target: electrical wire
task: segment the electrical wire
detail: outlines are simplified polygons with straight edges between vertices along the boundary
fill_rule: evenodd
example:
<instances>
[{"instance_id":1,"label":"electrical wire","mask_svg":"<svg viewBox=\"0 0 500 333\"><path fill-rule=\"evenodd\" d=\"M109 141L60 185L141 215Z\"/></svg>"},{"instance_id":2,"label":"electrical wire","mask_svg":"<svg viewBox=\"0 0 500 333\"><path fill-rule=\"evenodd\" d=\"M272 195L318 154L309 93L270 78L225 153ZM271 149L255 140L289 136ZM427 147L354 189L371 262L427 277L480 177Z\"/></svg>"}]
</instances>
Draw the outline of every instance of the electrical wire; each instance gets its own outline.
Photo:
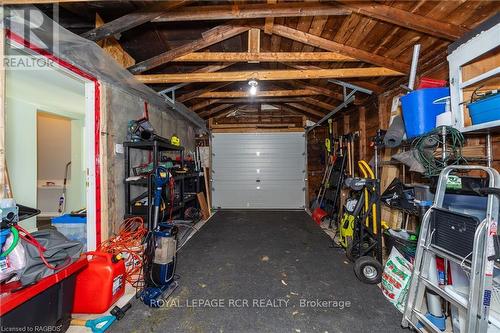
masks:
<instances>
[{"instance_id":1,"label":"electrical wire","mask_svg":"<svg viewBox=\"0 0 500 333\"><path fill-rule=\"evenodd\" d=\"M467 160L462 155L462 149L465 143L465 139L462 133L453 127L445 126L446 137L444 142L442 136L443 130L443 126L441 126L424 135L414 139L412 142L412 146L414 149L414 157L421 163L425 170L424 175L430 177L439 175L443 168L450 165L454 165L467 164ZM445 156L444 160L442 157L442 152L437 151L437 147L442 147L443 150L446 145ZM429 142L435 142L435 145L430 145Z\"/></svg>"},{"instance_id":2,"label":"electrical wire","mask_svg":"<svg viewBox=\"0 0 500 333\"><path fill-rule=\"evenodd\" d=\"M126 258L125 264L126 268L125 280L136 288L139 288L142 283L141 273L143 266L143 255L145 239L148 232L144 225L144 220L140 217L133 217L124 220L120 226L117 235L103 242L97 250L101 252L111 253L115 254L120 253Z\"/></svg>"}]
</instances>

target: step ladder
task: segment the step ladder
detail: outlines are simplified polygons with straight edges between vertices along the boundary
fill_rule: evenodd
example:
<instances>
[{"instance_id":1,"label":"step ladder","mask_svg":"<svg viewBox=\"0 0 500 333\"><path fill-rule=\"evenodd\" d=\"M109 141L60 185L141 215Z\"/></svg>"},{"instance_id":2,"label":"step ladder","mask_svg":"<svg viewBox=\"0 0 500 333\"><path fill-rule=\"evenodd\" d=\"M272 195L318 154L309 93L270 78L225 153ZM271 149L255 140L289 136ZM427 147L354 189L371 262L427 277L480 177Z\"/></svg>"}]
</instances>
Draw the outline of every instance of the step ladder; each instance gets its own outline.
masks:
<instances>
[{"instance_id":1,"label":"step ladder","mask_svg":"<svg viewBox=\"0 0 500 333\"><path fill-rule=\"evenodd\" d=\"M493 237L496 233L499 211L499 200L497 196L490 194L487 199L486 219L478 222L473 238L472 250L469 254L455 253L441 243L437 244L438 237L433 233L438 229L432 227L437 224L439 214L455 214L460 218L468 218L464 214L454 213L442 208L447 185L448 177L452 172L467 172L473 170L483 171L488 174L490 188L500 188L500 174L494 169L481 166L450 166L443 169L440 175L433 204L422 219L413 272L402 322L402 327L410 327L419 331L424 326L427 332L441 332L437 326L426 317L426 310L425 297L426 291L439 296L466 313L465 320L466 331L460 333L487 332L488 328L489 309L492 295L492 281L494 262L487 259L495 253L493 241ZM437 284L435 260L436 255L459 265L469 273L469 293L466 301ZM451 238L451 242L458 241ZM458 244L451 244L452 248Z\"/></svg>"}]
</instances>

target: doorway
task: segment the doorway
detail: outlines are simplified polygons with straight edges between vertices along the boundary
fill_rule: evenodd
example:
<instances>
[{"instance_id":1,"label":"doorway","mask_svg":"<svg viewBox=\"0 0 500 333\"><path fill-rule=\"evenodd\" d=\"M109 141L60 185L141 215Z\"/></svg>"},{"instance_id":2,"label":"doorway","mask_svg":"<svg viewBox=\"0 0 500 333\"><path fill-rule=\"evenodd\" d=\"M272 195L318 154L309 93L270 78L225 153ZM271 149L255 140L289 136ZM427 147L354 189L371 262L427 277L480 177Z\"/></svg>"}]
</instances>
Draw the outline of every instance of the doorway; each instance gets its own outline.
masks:
<instances>
[{"instance_id":1,"label":"doorway","mask_svg":"<svg viewBox=\"0 0 500 333\"><path fill-rule=\"evenodd\" d=\"M41 212L37 226L41 226L42 219L56 217L60 215L78 211L86 207L85 179L86 159L82 158L84 155L84 125L83 117L74 119L40 110L37 114L37 207Z\"/></svg>"},{"instance_id":2,"label":"doorway","mask_svg":"<svg viewBox=\"0 0 500 333\"><path fill-rule=\"evenodd\" d=\"M18 36L8 32L6 55L33 57L50 57L54 62L50 68L36 69L7 69L6 74L5 104L6 137L5 144L7 167L13 196L17 203L30 207L36 207L42 211L38 219L50 220L54 217L87 207L86 233L86 245L89 250L95 249L100 239L100 215L98 202L99 188L99 161L96 157L99 153L99 138L96 134L99 124L99 86L96 80L61 60L49 55L38 52L36 47L29 45ZM30 231L37 230L37 217L21 221L21 226ZM38 144L38 140L53 141L44 149ZM59 204L64 193L65 199L61 210ZM68 183L64 188L65 177Z\"/></svg>"}]
</instances>

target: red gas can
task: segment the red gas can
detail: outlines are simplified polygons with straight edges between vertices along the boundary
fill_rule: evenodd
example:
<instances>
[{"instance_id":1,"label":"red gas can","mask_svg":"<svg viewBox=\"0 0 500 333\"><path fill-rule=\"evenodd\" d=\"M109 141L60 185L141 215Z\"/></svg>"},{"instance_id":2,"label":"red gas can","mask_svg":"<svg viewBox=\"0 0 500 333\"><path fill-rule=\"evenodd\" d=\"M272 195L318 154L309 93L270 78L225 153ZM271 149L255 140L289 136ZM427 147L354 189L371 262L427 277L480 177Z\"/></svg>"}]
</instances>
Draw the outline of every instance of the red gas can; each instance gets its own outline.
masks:
<instances>
[{"instance_id":1,"label":"red gas can","mask_svg":"<svg viewBox=\"0 0 500 333\"><path fill-rule=\"evenodd\" d=\"M122 259L116 260L113 254L97 252L88 252L87 256L92 257L89 261L87 268L80 272L76 278L76 282L75 293L72 312L76 313L99 314L104 312L124 294L125 290L125 265Z\"/></svg>"}]
</instances>

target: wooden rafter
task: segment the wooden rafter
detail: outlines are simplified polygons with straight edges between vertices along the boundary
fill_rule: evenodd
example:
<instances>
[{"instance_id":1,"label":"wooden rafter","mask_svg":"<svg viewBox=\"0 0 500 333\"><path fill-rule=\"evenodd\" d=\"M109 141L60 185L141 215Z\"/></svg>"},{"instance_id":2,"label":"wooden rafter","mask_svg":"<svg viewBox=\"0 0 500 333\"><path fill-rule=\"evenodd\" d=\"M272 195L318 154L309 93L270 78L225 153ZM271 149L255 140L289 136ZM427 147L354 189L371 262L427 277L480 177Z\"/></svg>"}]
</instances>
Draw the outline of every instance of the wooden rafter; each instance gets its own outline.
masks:
<instances>
[{"instance_id":1,"label":"wooden rafter","mask_svg":"<svg viewBox=\"0 0 500 333\"><path fill-rule=\"evenodd\" d=\"M343 101L344 97L343 94L333 91L330 89L325 87L313 85L309 83L297 80L291 80L287 82L293 86L298 87L316 92L318 94L332 98L337 99L335 100ZM361 103L361 101L355 100L355 104L357 104Z\"/></svg>"},{"instance_id":2,"label":"wooden rafter","mask_svg":"<svg viewBox=\"0 0 500 333\"><path fill-rule=\"evenodd\" d=\"M234 64L235 63L221 63L223 64L210 65L203 67L192 72L195 73L209 73L216 72L220 70L224 69Z\"/></svg>"},{"instance_id":3,"label":"wooden rafter","mask_svg":"<svg viewBox=\"0 0 500 333\"><path fill-rule=\"evenodd\" d=\"M363 81L352 80L348 80L348 82L373 91L380 94L386 90L384 88L375 84L369 82ZM304 70L322 69L321 67L309 65L300 65L292 63L282 63L292 68ZM318 86L311 86L307 86L311 88L318 88L327 96L331 97L336 98L336 97L332 95L328 95L328 91L332 92L330 89ZM338 97L340 96L343 101L343 97L339 94L336 96ZM335 95L337 93L331 92ZM297 81L291 82L293 83Z\"/></svg>"},{"instance_id":4,"label":"wooden rafter","mask_svg":"<svg viewBox=\"0 0 500 333\"><path fill-rule=\"evenodd\" d=\"M265 19L264 32L267 34L272 34L272 28L274 24L274 17L266 17ZM276 4L277 0L267 0L267 3L270 4Z\"/></svg>"},{"instance_id":5,"label":"wooden rafter","mask_svg":"<svg viewBox=\"0 0 500 333\"><path fill-rule=\"evenodd\" d=\"M315 106L320 107L326 110L331 111L337 106L312 98L308 97L304 97L306 98L303 98L303 101L307 103Z\"/></svg>"},{"instance_id":6,"label":"wooden rafter","mask_svg":"<svg viewBox=\"0 0 500 333\"><path fill-rule=\"evenodd\" d=\"M120 65L125 68L129 67L135 64L135 59L128 54L114 37L111 36L97 43L100 47L114 59ZM102 26L105 24L100 15L97 12L95 15L96 28Z\"/></svg>"},{"instance_id":7,"label":"wooden rafter","mask_svg":"<svg viewBox=\"0 0 500 333\"><path fill-rule=\"evenodd\" d=\"M466 28L449 23L442 22L428 17L416 14L394 7L389 6L379 3L363 1L359 2L355 2L343 0L336 0L345 4L346 7L362 15L410 29L428 34L436 37L443 38L454 41L459 38L467 32Z\"/></svg>"},{"instance_id":8,"label":"wooden rafter","mask_svg":"<svg viewBox=\"0 0 500 333\"><path fill-rule=\"evenodd\" d=\"M296 109L288 105L282 104L281 107L282 110L285 111L289 112L293 112L303 117L306 117L306 119L318 120L322 118L322 116L319 116L308 113L301 110Z\"/></svg>"},{"instance_id":9,"label":"wooden rafter","mask_svg":"<svg viewBox=\"0 0 500 333\"><path fill-rule=\"evenodd\" d=\"M290 108L285 107L284 104L268 104L277 108L283 113L283 111L288 112L295 115L301 115L299 116L305 115L310 116L303 112Z\"/></svg>"},{"instance_id":10,"label":"wooden rafter","mask_svg":"<svg viewBox=\"0 0 500 333\"><path fill-rule=\"evenodd\" d=\"M208 106L212 104L221 104L219 103L228 104L259 104L263 103L267 104L276 103L299 102L303 101L304 97L282 97L272 98L269 97L265 98L251 98L253 99L245 98L219 99L209 99L194 105L192 108L193 111L195 111Z\"/></svg>"},{"instance_id":11,"label":"wooden rafter","mask_svg":"<svg viewBox=\"0 0 500 333\"><path fill-rule=\"evenodd\" d=\"M326 50L343 54L347 56L355 58L365 62L388 68L401 73L407 73L409 70L409 65L389 58L385 57L360 49L338 43L328 39L282 25L275 25L273 27L273 34Z\"/></svg>"},{"instance_id":12,"label":"wooden rafter","mask_svg":"<svg viewBox=\"0 0 500 333\"><path fill-rule=\"evenodd\" d=\"M212 99L208 100L205 100L190 107L191 111L197 112L195 111L197 111L205 108L209 106L218 102L223 102L219 99Z\"/></svg>"},{"instance_id":13,"label":"wooden rafter","mask_svg":"<svg viewBox=\"0 0 500 333\"><path fill-rule=\"evenodd\" d=\"M230 107L234 107L234 105L232 104L222 104L215 107L210 110L204 111L198 114L200 117L204 118L208 117L212 117L218 114L219 114Z\"/></svg>"},{"instance_id":14,"label":"wooden rafter","mask_svg":"<svg viewBox=\"0 0 500 333\"><path fill-rule=\"evenodd\" d=\"M85 2L90 2L95 0L2 0L1 3L3 5L12 5L33 4L45 4L60 3L64 3Z\"/></svg>"},{"instance_id":15,"label":"wooden rafter","mask_svg":"<svg viewBox=\"0 0 500 333\"><path fill-rule=\"evenodd\" d=\"M189 92L178 97L176 97L176 100L180 102L185 102L194 98L198 98L202 95L209 92L222 88L232 83L230 82L220 82L222 83L217 83L208 85L200 89Z\"/></svg>"},{"instance_id":16,"label":"wooden rafter","mask_svg":"<svg viewBox=\"0 0 500 333\"><path fill-rule=\"evenodd\" d=\"M141 62L129 68L130 72L135 73L133 74L141 73L169 62L178 57L194 52L237 35L249 30L249 27L228 25L220 25L209 30L203 33L201 38L183 45Z\"/></svg>"},{"instance_id":17,"label":"wooden rafter","mask_svg":"<svg viewBox=\"0 0 500 333\"><path fill-rule=\"evenodd\" d=\"M245 19L275 17L292 17L307 16L330 15L349 15L351 11L338 5L319 3L291 2L293 3L259 4L245 4L223 5L199 6L188 7L169 12L157 17L152 21L157 22L191 21L210 20L233 19Z\"/></svg>"},{"instance_id":18,"label":"wooden rafter","mask_svg":"<svg viewBox=\"0 0 500 333\"><path fill-rule=\"evenodd\" d=\"M165 11L169 11L182 6L190 2L186 0L181 0L179 1L170 1L162 2L150 7L146 10L140 10L120 17L101 26L91 30L81 35L83 37L94 41L98 41L128 30L148 22L159 16Z\"/></svg>"},{"instance_id":19,"label":"wooden rafter","mask_svg":"<svg viewBox=\"0 0 500 333\"><path fill-rule=\"evenodd\" d=\"M321 118L326 114L319 111L315 110L300 103L287 103L284 105L301 111L306 114L311 115L313 115L317 117Z\"/></svg>"},{"instance_id":20,"label":"wooden rafter","mask_svg":"<svg viewBox=\"0 0 500 333\"><path fill-rule=\"evenodd\" d=\"M270 80L312 79L325 78L373 77L382 76L401 76L401 73L387 68L375 67L368 67L364 68L347 68L329 69L307 70L270 70L248 71L220 72L213 73L163 74L136 75L135 77L141 82L148 84L171 83L194 82L212 82L235 81L247 81L251 79L261 80L265 81Z\"/></svg>"},{"instance_id":21,"label":"wooden rafter","mask_svg":"<svg viewBox=\"0 0 500 333\"><path fill-rule=\"evenodd\" d=\"M253 28L248 31L248 47L247 52L250 54L259 54L260 52L260 29ZM249 60L249 63L257 63L260 61L256 60Z\"/></svg>"},{"instance_id":22,"label":"wooden rafter","mask_svg":"<svg viewBox=\"0 0 500 333\"><path fill-rule=\"evenodd\" d=\"M360 60L335 52L262 52L258 53L246 52L196 52L194 53L190 53L172 60L175 62L223 62L227 61L234 62L355 62Z\"/></svg>"},{"instance_id":23,"label":"wooden rafter","mask_svg":"<svg viewBox=\"0 0 500 333\"><path fill-rule=\"evenodd\" d=\"M298 96L303 96L318 95L318 93L312 90L304 89L298 89L294 90L281 90L259 91L255 95L251 95L248 91L215 91L207 92L199 94L197 98L240 98L271 97L275 97Z\"/></svg>"},{"instance_id":24,"label":"wooden rafter","mask_svg":"<svg viewBox=\"0 0 500 333\"><path fill-rule=\"evenodd\" d=\"M349 80L348 82L358 86L372 91L378 94L380 94L386 91L384 88L376 84L370 82L353 80Z\"/></svg>"}]
</instances>

